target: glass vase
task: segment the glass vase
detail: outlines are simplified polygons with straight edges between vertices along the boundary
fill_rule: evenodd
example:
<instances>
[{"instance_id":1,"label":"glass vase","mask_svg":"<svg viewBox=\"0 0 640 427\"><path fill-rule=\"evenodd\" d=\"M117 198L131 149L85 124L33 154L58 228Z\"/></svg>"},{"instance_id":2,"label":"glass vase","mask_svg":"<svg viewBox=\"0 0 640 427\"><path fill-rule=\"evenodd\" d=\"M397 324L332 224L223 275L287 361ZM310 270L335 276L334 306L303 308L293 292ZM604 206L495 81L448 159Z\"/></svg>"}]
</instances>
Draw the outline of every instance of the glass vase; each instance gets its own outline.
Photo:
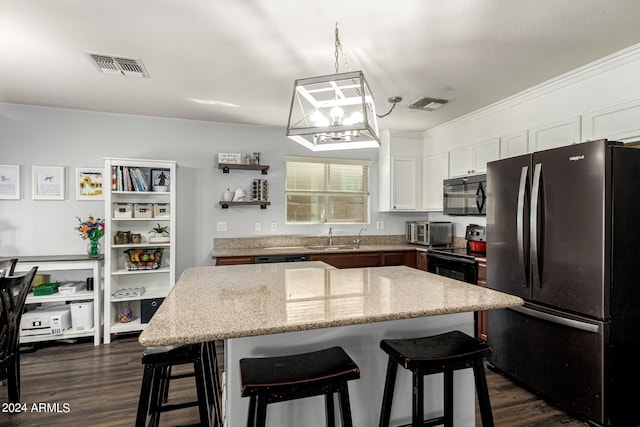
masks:
<instances>
[{"instance_id":1,"label":"glass vase","mask_svg":"<svg viewBox=\"0 0 640 427\"><path fill-rule=\"evenodd\" d=\"M90 258L96 258L100 256L102 249L101 245L97 239L95 240L89 240L89 242L87 246L87 252Z\"/></svg>"},{"instance_id":2,"label":"glass vase","mask_svg":"<svg viewBox=\"0 0 640 427\"><path fill-rule=\"evenodd\" d=\"M128 323L132 321L133 319L133 314L131 309L128 303L127 303L122 302L120 306L118 313L118 322L123 323Z\"/></svg>"}]
</instances>

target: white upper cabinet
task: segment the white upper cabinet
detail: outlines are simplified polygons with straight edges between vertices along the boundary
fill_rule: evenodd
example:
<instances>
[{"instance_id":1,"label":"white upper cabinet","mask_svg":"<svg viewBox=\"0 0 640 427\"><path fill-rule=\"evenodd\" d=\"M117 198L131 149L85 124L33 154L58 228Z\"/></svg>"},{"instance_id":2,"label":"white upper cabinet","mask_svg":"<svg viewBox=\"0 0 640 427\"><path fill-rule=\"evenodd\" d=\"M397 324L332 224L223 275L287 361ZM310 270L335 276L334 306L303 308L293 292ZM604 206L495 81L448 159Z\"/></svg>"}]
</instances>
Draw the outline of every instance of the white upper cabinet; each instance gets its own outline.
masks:
<instances>
[{"instance_id":1,"label":"white upper cabinet","mask_svg":"<svg viewBox=\"0 0 640 427\"><path fill-rule=\"evenodd\" d=\"M500 158L500 138L494 138L489 140L466 147L460 149L452 150L449 157L449 172L451 177L463 176L466 175L486 172L486 163Z\"/></svg>"},{"instance_id":2,"label":"white upper cabinet","mask_svg":"<svg viewBox=\"0 0 640 427\"><path fill-rule=\"evenodd\" d=\"M411 157L408 158L391 156L391 175L392 179L391 198L391 210L416 210L418 206L417 203L418 195L419 171L420 165L417 158Z\"/></svg>"},{"instance_id":3,"label":"white upper cabinet","mask_svg":"<svg viewBox=\"0 0 640 427\"><path fill-rule=\"evenodd\" d=\"M627 141L634 141L640 139L640 98L630 101L588 112L584 114L583 131L585 139L595 140L605 138L610 140Z\"/></svg>"},{"instance_id":4,"label":"white upper cabinet","mask_svg":"<svg viewBox=\"0 0 640 427\"><path fill-rule=\"evenodd\" d=\"M470 174L473 167L473 150L471 146L462 148L450 151L449 162L449 171L451 177L466 175Z\"/></svg>"},{"instance_id":5,"label":"white upper cabinet","mask_svg":"<svg viewBox=\"0 0 640 427\"><path fill-rule=\"evenodd\" d=\"M419 211L422 203L422 192L421 188L422 176L422 151L423 142L420 133L408 133L383 130L381 134L381 147L379 151L379 211Z\"/></svg>"},{"instance_id":6,"label":"white upper cabinet","mask_svg":"<svg viewBox=\"0 0 640 427\"><path fill-rule=\"evenodd\" d=\"M526 154L529 152L528 145L528 130L524 130L519 132L514 133L500 137L501 158L506 158Z\"/></svg>"},{"instance_id":7,"label":"white upper cabinet","mask_svg":"<svg viewBox=\"0 0 640 427\"><path fill-rule=\"evenodd\" d=\"M423 210L428 211L443 211L443 181L449 177L449 152L429 156L424 158L423 163L423 183L422 190Z\"/></svg>"},{"instance_id":8,"label":"white upper cabinet","mask_svg":"<svg viewBox=\"0 0 640 427\"><path fill-rule=\"evenodd\" d=\"M549 149L581 142L581 117L577 116L571 118L532 128L530 132L531 142L531 152Z\"/></svg>"}]
</instances>

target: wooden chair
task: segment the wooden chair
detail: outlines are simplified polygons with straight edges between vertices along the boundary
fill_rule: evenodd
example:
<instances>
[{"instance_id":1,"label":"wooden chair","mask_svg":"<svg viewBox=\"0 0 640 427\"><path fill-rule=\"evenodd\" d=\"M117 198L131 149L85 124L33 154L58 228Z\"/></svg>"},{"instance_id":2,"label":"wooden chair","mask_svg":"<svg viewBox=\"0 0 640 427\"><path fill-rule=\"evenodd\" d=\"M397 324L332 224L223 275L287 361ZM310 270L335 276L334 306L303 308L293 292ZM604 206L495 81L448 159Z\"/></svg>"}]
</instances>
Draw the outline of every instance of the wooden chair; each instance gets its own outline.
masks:
<instances>
[{"instance_id":1,"label":"wooden chair","mask_svg":"<svg viewBox=\"0 0 640 427\"><path fill-rule=\"evenodd\" d=\"M38 267L34 267L27 273L20 276L0 277L0 379L6 381L8 390L8 401L17 403L20 399L20 368L19 351L20 323L26 300Z\"/></svg>"},{"instance_id":2,"label":"wooden chair","mask_svg":"<svg viewBox=\"0 0 640 427\"><path fill-rule=\"evenodd\" d=\"M10 276L14 275L15 266L16 266L18 260L19 259L15 258L14 259L10 259L0 260L0 277L6 276Z\"/></svg>"}]
</instances>

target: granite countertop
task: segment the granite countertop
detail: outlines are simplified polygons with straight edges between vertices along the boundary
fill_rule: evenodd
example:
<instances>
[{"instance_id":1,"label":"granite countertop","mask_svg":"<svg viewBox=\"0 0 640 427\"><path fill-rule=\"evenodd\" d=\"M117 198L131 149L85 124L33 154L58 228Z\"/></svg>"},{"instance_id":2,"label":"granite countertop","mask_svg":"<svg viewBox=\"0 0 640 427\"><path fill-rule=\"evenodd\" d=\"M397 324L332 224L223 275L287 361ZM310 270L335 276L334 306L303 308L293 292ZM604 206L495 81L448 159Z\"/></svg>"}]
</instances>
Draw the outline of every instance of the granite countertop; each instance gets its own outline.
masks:
<instances>
[{"instance_id":1,"label":"granite countertop","mask_svg":"<svg viewBox=\"0 0 640 427\"><path fill-rule=\"evenodd\" d=\"M328 245L328 236L283 236L248 238L215 238L212 257L252 256L281 255L291 255L317 253L342 253L409 250L428 250L425 246L406 244L404 235L376 235L348 236L338 235L333 237L332 246L347 246L349 249L338 249L328 250L320 247ZM354 248L354 241L358 237L360 241L359 248Z\"/></svg>"},{"instance_id":2,"label":"granite countertop","mask_svg":"<svg viewBox=\"0 0 640 427\"><path fill-rule=\"evenodd\" d=\"M427 247L408 244L398 244L386 243L388 244L368 245L361 244L358 248L334 249L314 248L313 245L305 246L301 245L293 246L253 247L214 249L212 253L212 257L250 256L283 255L322 253L343 253L366 252L412 250L422 250L427 251ZM335 247L341 246L347 244L336 244Z\"/></svg>"},{"instance_id":3,"label":"granite countertop","mask_svg":"<svg viewBox=\"0 0 640 427\"><path fill-rule=\"evenodd\" d=\"M501 308L522 305L525 301L514 296L403 266L344 269L336 269L321 262L257 264L209 267L197 267L186 269L138 339L143 346L175 345L359 324Z\"/></svg>"}]
</instances>

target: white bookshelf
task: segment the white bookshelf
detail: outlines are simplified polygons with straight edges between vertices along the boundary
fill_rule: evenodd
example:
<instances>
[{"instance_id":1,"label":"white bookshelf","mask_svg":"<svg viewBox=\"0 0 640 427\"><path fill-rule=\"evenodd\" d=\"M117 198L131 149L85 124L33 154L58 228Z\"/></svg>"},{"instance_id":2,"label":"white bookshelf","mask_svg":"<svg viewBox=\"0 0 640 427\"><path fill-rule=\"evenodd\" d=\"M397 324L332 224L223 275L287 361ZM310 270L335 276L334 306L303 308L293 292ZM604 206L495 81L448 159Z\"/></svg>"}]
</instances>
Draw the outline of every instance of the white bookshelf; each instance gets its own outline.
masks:
<instances>
[{"instance_id":1,"label":"white bookshelf","mask_svg":"<svg viewBox=\"0 0 640 427\"><path fill-rule=\"evenodd\" d=\"M51 274L63 277L66 273L76 272L80 275L82 271L86 272L86 277L94 277L94 289L79 291L72 293L55 293L51 295L34 296L31 292L26 301L27 311L39 305L56 303L63 304L84 301L93 301L93 328L76 331L73 327L60 334L52 335L43 335L21 336L20 340L22 344L46 341L70 339L85 337L93 337L96 347L101 341L101 320L102 268L103 258L91 258L86 255L63 255L18 257L18 262L16 266L16 272L27 272L37 265L39 274Z\"/></svg>"},{"instance_id":2,"label":"white bookshelf","mask_svg":"<svg viewBox=\"0 0 640 427\"><path fill-rule=\"evenodd\" d=\"M175 161L115 158L105 158L105 177L115 172L112 182L105 178L105 269L104 292L104 344L110 343L113 334L143 330L146 324L141 321L142 304L147 300L164 298L175 284L175 275L176 198L177 166ZM130 270L126 250L144 250L150 254L157 252L157 248L163 250L160 265L156 268L150 266L144 267L150 269ZM157 217L154 211L151 217L136 217L135 204L168 206L168 215ZM154 169L169 172L168 191L164 192L152 191L151 173ZM149 243L150 232L157 224L168 227L171 241L160 243ZM117 233L126 231L141 235L143 241L134 243L123 243L114 241ZM121 184L125 179L123 174L138 168L146 182L146 188L142 187L140 175L135 172L139 180L130 182L128 188L115 182L116 178ZM129 296L125 298L117 298L112 295L121 289L144 288L144 292L138 296ZM124 323L118 321L118 311L125 306L133 312L132 320ZM122 217L122 212L114 213L114 204L125 205L130 204L132 208L132 217Z\"/></svg>"}]
</instances>

